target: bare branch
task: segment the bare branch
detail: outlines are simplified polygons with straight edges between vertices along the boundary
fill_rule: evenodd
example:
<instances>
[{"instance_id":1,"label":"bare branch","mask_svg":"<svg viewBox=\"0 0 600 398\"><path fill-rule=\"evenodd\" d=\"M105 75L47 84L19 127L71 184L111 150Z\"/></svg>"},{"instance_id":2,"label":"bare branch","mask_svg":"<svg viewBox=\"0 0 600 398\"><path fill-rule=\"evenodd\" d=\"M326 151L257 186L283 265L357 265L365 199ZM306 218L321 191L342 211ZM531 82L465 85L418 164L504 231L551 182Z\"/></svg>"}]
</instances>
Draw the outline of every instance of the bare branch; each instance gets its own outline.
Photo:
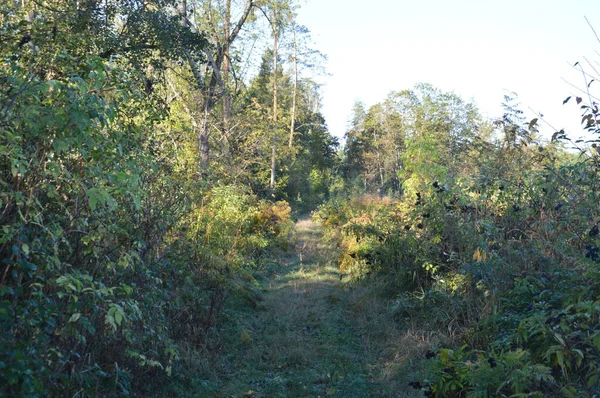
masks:
<instances>
[{"instance_id":1,"label":"bare branch","mask_svg":"<svg viewBox=\"0 0 600 398\"><path fill-rule=\"evenodd\" d=\"M596 79L600 78L600 73L593 64L592 62L585 57L584 58L584 59L588 64L591 69L596 73L596 77L591 76L593 77L592 78Z\"/></svg>"},{"instance_id":2,"label":"bare branch","mask_svg":"<svg viewBox=\"0 0 600 398\"><path fill-rule=\"evenodd\" d=\"M245 8L243 13L240 19L234 28L230 35L228 45L230 45L235 39L236 38L254 6L254 4L253 0L246 0Z\"/></svg>"},{"instance_id":3,"label":"bare branch","mask_svg":"<svg viewBox=\"0 0 600 398\"><path fill-rule=\"evenodd\" d=\"M587 17L584 17L588 25L591 29L595 36L598 42L600 43L600 38L594 28L590 22Z\"/></svg>"}]
</instances>

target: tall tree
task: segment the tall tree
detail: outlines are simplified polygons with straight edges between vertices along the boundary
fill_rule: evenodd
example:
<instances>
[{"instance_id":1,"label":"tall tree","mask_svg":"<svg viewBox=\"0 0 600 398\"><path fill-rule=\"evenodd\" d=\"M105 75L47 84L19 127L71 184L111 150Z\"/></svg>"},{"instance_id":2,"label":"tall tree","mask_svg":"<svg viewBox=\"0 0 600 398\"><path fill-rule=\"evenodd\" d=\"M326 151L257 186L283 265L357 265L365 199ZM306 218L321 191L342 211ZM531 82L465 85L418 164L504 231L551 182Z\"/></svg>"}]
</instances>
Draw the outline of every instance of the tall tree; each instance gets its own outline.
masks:
<instances>
[{"instance_id":1,"label":"tall tree","mask_svg":"<svg viewBox=\"0 0 600 398\"><path fill-rule=\"evenodd\" d=\"M290 132L289 136L288 145L291 148L293 144L296 116L297 100L298 78L298 47L296 27L295 21L292 21L293 47L293 55L292 59L293 63L293 85L292 102L290 126Z\"/></svg>"},{"instance_id":2,"label":"tall tree","mask_svg":"<svg viewBox=\"0 0 600 398\"><path fill-rule=\"evenodd\" d=\"M278 108L278 57L279 35L279 11L276 5L272 9L272 17L271 24L273 32L273 112L273 140L272 145L271 166L270 189L273 193L275 188L276 168L277 142Z\"/></svg>"},{"instance_id":3,"label":"tall tree","mask_svg":"<svg viewBox=\"0 0 600 398\"><path fill-rule=\"evenodd\" d=\"M276 179L277 157L277 138L279 126L278 103L278 83L279 53L280 39L282 35L289 26L290 22L293 21L293 0L266 0L260 9L268 21L271 31L273 42L273 83L272 122L273 120L272 133L271 164L270 169L270 189L274 194Z\"/></svg>"},{"instance_id":4,"label":"tall tree","mask_svg":"<svg viewBox=\"0 0 600 398\"><path fill-rule=\"evenodd\" d=\"M202 21L207 24L206 28L211 28L209 39L212 45L209 49L205 49L204 54L207 61L207 66L204 73L199 69L196 59L191 55L187 57L188 62L196 82L198 90L201 96L200 111L200 122L194 124L198 127L196 132L198 143L200 173L205 173L209 166L210 152L210 139L209 118L219 100L224 99L223 127L229 130L230 97L226 86L231 66L230 49L247 22L255 5L253 0L245 0L239 20L232 27L231 18L232 5L231 0L225 0L225 10L222 22L216 20L216 9L210 0L199 4L194 3L190 10L188 6L188 0L182 0L180 12L183 24L196 32L201 31L204 27L197 21ZM223 23L223 30L219 31L217 27L219 23ZM190 115L193 119L197 115Z\"/></svg>"},{"instance_id":5,"label":"tall tree","mask_svg":"<svg viewBox=\"0 0 600 398\"><path fill-rule=\"evenodd\" d=\"M390 94L384 102L374 105L366 112L360 103L355 105L351 127L346 136L347 140L345 151L345 174L348 181L360 178L362 187L366 191L375 193L390 190L399 192L401 184L400 175L413 182L425 183L434 180L442 180L457 174L457 169L465 165L458 160L465 157L470 144L479 133L480 118L477 110L472 104L466 103L453 93L446 93L426 84L419 84L414 89Z\"/></svg>"},{"instance_id":6,"label":"tall tree","mask_svg":"<svg viewBox=\"0 0 600 398\"><path fill-rule=\"evenodd\" d=\"M291 72L293 85L288 142L288 147L293 148L295 131L297 124L298 116L298 96L301 95L299 88L301 77L301 71L309 70L312 75L320 75L324 74L324 63L326 56L319 51L311 48L310 31L306 26L296 24L296 15L293 9L288 15L289 20L288 24L292 33L291 40L288 44L290 55L289 60L291 63ZM312 109L313 112L318 109Z\"/></svg>"}]
</instances>

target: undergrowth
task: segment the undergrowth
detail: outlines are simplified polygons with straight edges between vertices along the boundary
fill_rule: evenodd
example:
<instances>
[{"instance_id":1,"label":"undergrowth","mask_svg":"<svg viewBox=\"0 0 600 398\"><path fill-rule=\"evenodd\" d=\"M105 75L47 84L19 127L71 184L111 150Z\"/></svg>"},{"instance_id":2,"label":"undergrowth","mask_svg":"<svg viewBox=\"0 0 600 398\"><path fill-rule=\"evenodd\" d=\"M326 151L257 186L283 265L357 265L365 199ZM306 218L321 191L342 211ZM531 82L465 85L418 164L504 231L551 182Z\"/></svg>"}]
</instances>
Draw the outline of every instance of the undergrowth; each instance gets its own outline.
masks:
<instances>
[{"instance_id":1,"label":"undergrowth","mask_svg":"<svg viewBox=\"0 0 600 398\"><path fill-rule=\"evenodd\" d=\"M429 179L430 169L406 174L403 194L396 197L367 196L333 200L321 206L315 216L344 251L339 258L341 275L356 281L375 281L384 286L378 296L388 298L397 326L410 331L409 325L429 335L425 350L414 353L409 360L420 362L409 385L429 396L441 397L544 396L592 397L600 388L600 289L598 245L598 187L599 158L595 148L583 149L579 158L566 153L554 144L531 144L518 146L487 146L485 155L479 152L468 174L446 172L444 180ZM518 162L513 170L492 168L501 159ZM596 121L598 111L584 106L582 110ZM593 124L589 131L597 134Z\"/></svg>"}]
</instances>

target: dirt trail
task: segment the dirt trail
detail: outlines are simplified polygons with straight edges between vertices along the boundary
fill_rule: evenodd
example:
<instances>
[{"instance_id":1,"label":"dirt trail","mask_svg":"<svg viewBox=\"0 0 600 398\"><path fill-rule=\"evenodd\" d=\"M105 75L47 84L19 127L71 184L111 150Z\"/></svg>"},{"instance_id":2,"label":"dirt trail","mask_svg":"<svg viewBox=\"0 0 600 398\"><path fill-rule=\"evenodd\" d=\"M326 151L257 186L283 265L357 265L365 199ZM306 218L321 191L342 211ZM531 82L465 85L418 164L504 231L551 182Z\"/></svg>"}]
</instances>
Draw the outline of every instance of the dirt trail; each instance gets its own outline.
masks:
<instances>
[{"instance_id":1,"label":"dirt trail","mask_svg":"<svg viewBox=\"0 0 600 398\"><path fill-rule=\"evenodd\" d=\"M243 323L239 325L238 349L229 357L218 373L229 375L227 381L219 387L219 396L280 397L369 397L405 396L401 393L385 393L385 387L372 375L374 367L368 363L372 348L363 332L357 331L352 317L353 305L348 299L349 288L340 282L336 259L336 250L324 240L320 227L307 218L297 222L295 248L279 265L274 264L263 281L264 298L258 310L249 311Z\"/></svg>"}]
</instances>

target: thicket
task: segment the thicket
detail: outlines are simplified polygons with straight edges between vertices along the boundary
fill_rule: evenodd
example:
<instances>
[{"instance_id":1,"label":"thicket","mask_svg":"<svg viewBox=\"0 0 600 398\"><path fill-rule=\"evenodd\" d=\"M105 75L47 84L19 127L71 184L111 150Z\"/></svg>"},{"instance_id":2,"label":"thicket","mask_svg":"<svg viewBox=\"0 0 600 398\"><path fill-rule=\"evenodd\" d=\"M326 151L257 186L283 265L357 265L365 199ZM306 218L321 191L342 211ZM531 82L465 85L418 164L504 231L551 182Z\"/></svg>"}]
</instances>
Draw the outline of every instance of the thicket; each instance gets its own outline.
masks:
<instances>
[{"instance_id":1,"label":"thicket","mask_svg":"<svg viewBox=\"0 0 600 398\"><path fill-rule=\"evenodd\" d=\"M386 101L365 111L358 105L353 129L348 133L346 175L351 198L333 200L321 206L315 215L345 250L340 260L340 274L356 279L376 278L385 282L393 301L393 310L399 324L409 320L437 336L430 351L421 353L427 370L410 385L433 397L552 396L592 397L600 390L600 322L599 183L600 159L597 147L600 119L595 97L574 98L582 112L583 126L591 140L574 142L577 152L564 150L568 137L564 131L557 132L549 143L539 139L537 119L525 123L514 99L506 97L504 117L488 124L479 117L475 107L450 94L420 84L414 90L391 94Z\"/></svg>"},{"instance_id":2,"label":"thicket","mask_svg":"<svg viewBox=\"0 0 600 398\"><path fill-rule=\"evenodd\" d=\"M210 115L212 158L204 165L199 154L196 118L201 112L198 98L203 88L193 67L209 66L210 50L216 47L205 31L181 20L180 6L188 3L171 0L80 2L60 1L4 1L0 3L0 273L0 396L117 396L156 393L155 387L171 376L189 376L221 337L216 328L228 296L236 295L254 304L258 296L251 272L265 263L272 251L286 248L292 218L290 205L283 199L309 192L317 198L327 192L322 186L335 145L319 114L316 88L300 80L295 139L286 159L290 170L297 170L289 185L284 169L276 192L266 191L262 174L271 130L261 130L269 118L254 111L268 106L238 78L229 74L233 102L232 120L240 129L221 131L221 108L214 106ZM324 160L319 164L294 163L296 152ZM260 77L271 82L274 73L268 67ZM264 86L265 98L272 87ZM279 78L289 83L289 74Z\"/></svg>"},{"instance_id":3,"label":"thicket","mask_svg":"<svg viewBox=\"0 0 600 398\"><path fill-rule=\"evenodd\" d=\"M184 387L208 352L220 349L219 323L231 295L255 307L260 296L252 273L268 262L273 251L287 248L293 207L304 212L343 190L352 199L332 198L314 213L345 250L340 259L340 276L355 279L378 278L386 282L398 323L408 318L442 336L424 360L429 370L411 384L431 396L593 396L600 388L600 315L599 112L594 95L571 98L582 110L582 122L591 139L577 144L577 152L564 150L569 135L560 130L546 143L538 135L538 119L526 122L511 97L501 120L484 121L473 104L424 84L395 94L367 110L357 104L341 160L336 154L337 145L319 111L318 86L298 73L299 58L312 54L295 39L307 31L295 25L293 1L244 1L238 26L231 22L231 1L218 3L166 0L51 1L25 0L0 2L0 378L0 394L8 396L112 396L156 393L155 386L176 375ZM259 19L266 15L275 47L265 52L256 77L244 82L246 51L236 34L261 35Z\"/></svg>"}]
</instances>

